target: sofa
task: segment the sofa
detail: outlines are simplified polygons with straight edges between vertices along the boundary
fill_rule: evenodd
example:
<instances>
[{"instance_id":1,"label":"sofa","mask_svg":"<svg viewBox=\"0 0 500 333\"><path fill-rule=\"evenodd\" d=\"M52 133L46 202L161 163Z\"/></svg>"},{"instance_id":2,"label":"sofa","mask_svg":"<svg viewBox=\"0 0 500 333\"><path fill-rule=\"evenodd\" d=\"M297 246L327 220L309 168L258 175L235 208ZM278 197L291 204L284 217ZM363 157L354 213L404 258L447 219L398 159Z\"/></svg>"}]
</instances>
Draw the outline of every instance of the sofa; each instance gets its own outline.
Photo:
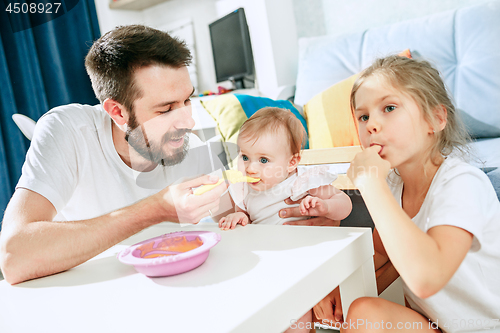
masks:
<instances>
[{"instance_id":1,"label":"sofa","mask_svg":"<svg viewBox=\"0 0 500 333\"><path fill-rule=\"evenodd\" d=\"M312 122L315 117L319 119L316 123L322 125L320 133L324 136L325 122L335 120L332 114L344 112L343 108L348 100L347 96L342 100L336 95L335 85L352 86L351 78L372 63L374 59L409 49L413 57L422 57L434 64L442 74L466 125L474 140L471 144L472 156L471 162L484 170L492 182L500 199L500 41L500 1L493 1L488 3L439 13L429 16L397 23L382 27L369 29L363 32L340 36L325 36L299 39L299 61L294 103L304 107L311 141L316 131ZM320 144L312 143L311 148L326 148ZM326 145L332 145L328 139ZM329 133L333 138L336 133Z\"/></svg>"}]
</instances>

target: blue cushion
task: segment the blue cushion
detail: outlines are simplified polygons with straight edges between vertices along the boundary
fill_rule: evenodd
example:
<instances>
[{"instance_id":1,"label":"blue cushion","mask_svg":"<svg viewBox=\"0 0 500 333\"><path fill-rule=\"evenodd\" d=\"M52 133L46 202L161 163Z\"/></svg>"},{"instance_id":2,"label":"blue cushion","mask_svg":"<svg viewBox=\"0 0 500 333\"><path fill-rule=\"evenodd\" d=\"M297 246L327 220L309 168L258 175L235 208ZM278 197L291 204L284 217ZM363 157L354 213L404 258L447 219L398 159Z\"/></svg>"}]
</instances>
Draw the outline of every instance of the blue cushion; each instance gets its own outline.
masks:
<instances>
[{"instance_id":1,"label":"blue cushion","mask_svg":"<svg viewBox=\"0 0 500 333\"><path fill-rule=\"evenodd\" d=\"M257 111L265 107L276 107L285 109L289 110L299 119L308 135L308 131L307 124L305 119L291 102L287 100L273 100L269 98L238 94L235 94L241 105L248 119ZM306 142L305 149L308 149L308 142Z\"/></svg>"}]
</instances>

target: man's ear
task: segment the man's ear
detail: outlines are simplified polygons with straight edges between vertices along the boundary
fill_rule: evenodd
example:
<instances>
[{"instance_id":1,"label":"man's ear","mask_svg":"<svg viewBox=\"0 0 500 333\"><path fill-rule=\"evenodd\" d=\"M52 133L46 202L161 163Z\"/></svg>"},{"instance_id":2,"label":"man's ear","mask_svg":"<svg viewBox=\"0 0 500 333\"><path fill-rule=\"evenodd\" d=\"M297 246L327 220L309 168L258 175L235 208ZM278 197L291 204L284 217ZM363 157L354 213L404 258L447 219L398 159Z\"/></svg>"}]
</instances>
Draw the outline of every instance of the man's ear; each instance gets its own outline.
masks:
<instances>
[{"instance_id":1,"label":"man's ear","mask_svg":"<svg viewBox=\"0 0 500 333\"><path fill-rule=\"evenodd\" d=\"M298 165L301 159L300 153L299 155L298 153L293 155L289 162L288 168L288 172L290 172L297 168Z\"/></svg>"},{"instance_id":2,"label":"man's ear","mask_svg":"<svg viewBox=\"0 0 500 333\"><path fill-rule=\"evenodd\" d=\"M444 105L440 105L435 108L434 114L436 122L437 128L432 129L436 132L442 131L445 127L447 123L447 109Z\"/></svg>"},{"instance_id":3,"label":"man's ear","mask_svg":"<svg viewBox=\"0 0 500 333\"><path fill-rule=\"evenodd\" d=\"M129 119L129 113L128 113L123 105L112 99L108 98L103 103L103 108L118 125L123 125L127 123Z\"/></svg>"}]
</instances>

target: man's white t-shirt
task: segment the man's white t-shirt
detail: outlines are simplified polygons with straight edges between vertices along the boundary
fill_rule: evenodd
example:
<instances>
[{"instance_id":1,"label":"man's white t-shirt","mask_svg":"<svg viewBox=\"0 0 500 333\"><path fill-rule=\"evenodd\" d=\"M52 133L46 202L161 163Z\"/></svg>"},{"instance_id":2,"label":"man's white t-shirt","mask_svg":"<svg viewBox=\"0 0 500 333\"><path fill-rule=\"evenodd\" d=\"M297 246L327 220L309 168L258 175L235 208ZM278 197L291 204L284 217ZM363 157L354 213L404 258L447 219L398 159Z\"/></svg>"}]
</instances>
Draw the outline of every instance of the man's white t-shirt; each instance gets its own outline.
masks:
<instances>
[{"instance_id":1,"label":"man's white t-shirt","mask_svg":"<svg viewBox=\"0 0 500 333\"><path fill-rule=\"evenodd\" d=\"M413 309L423 314L434 322L438 322L440 328L446 332L476 332L490 328L489 332L500 332L500 271L500 203L488 178L482 171L457 158L448 157L439 168L433 180L420 210L412 220L424 233L434 226L445 225L456 226L473 234L473 243L462 263L449 282L436 294L425 299L420 298L413 294L407 285L403 283L405 296ZM388 180L391 191L401 206L403 184L400 177L391 172Z\"/></svg>"},{"instance_id":2,"label":"man's white t-shirt","mask_svg":"<svg viewBox=\"0 0 500 333\"><path fill-rule=\"evenodd\" d=\"M57 215L54 220L65 221L93 218L127 206L158 192L167 186L180 181L184 177L192 177L223 168L218 159L208 155L210 151L195 134L191 134L189 138L190 150L183 162L175 166L169 167L158 166L150 172L138 172L126 165L116 151L112 137L112 120L100 105L93 106L76 104L71 104L52 109L38 120L32 141L23 166L21 178L15 188L25 188L41 194L51 202L57 211Z\"/></svg>"}]
</instances>

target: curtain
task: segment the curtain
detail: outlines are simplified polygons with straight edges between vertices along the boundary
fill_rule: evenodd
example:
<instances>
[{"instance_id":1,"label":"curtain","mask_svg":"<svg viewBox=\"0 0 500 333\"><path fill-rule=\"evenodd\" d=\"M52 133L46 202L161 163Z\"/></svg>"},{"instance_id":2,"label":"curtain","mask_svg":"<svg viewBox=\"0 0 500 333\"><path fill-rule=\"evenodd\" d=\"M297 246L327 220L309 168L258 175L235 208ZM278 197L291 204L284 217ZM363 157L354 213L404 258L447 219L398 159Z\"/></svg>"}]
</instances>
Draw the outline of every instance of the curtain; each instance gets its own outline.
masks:
<instances>
[{"instance_id":1,"label":"curtain","mask_svg":"<svg viewBox=\"0 0 500 333\"><path fill-rule=\"evenodd\" d=\"M12 115L16 113L24 114L36 121L42 115L50 109L57 106L71 103L94 104L98 103L93 91L84 67L84 58L93 41L100 36L94 0L55 0L61 4L58 9L56 2L46 1L3 0L0 16L0 218L3 218L3 212L15 189L30 142L24 137L12 119ZM38 6L33 14L33 3Z\"/></svg>"}]
</instances>

